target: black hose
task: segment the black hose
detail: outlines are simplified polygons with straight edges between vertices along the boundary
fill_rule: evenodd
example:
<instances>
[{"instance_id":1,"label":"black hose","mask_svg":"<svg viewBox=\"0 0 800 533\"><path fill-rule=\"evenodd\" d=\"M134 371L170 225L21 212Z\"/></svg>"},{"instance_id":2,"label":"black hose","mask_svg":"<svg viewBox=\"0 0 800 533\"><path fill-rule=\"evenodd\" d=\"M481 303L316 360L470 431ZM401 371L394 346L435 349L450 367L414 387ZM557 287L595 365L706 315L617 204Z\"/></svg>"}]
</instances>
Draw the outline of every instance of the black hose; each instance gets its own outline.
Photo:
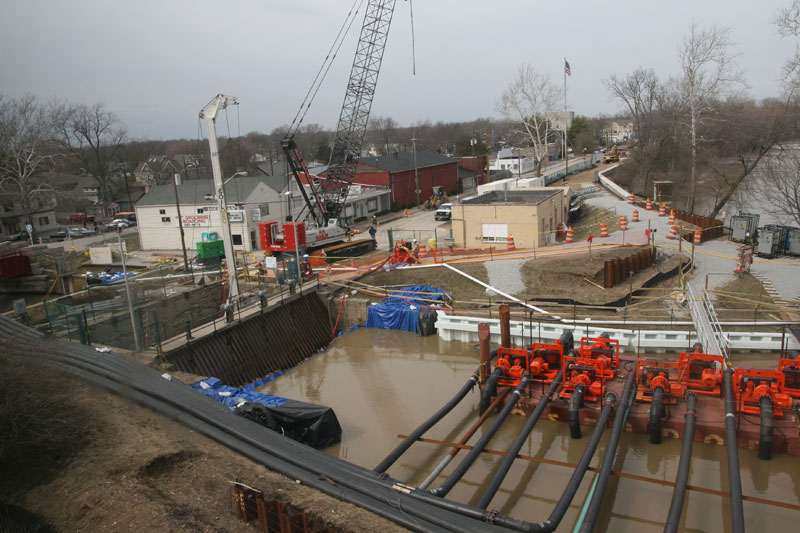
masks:
<instances>
[{"instance_id":1,"label":"black hose","mask_svg":"<svg viewBox=\"0 0 800 533\"><path fill-rule=\"evenodd\" d=\"M685 427L681 454L674 488L670 507L664 529L664 533L677 533L682 513L686 490L688 483L691 459L695 430L697 397L689 392L685 420Z\"/></svg>"},{"instance_id":2,"label":"black hose","mask_svg":"<svg viewBox=\"0 0 800 533\"><path fill-rule=\"evenodd\" d=\"M725 370L723 383L726 418L726 443L728 467L731 522L731 532L736 533L744 533L744 522L741 484L735 414L735 403L733 391L733 368L727 366Z\"/></svg>"},{"instance_id":3,"label":"black hose","mask_svg":"<svg viewBox=\"0 0 800 533\"><path fill-rule=\"evenodd\" d=\"M662 435L663 402L664 396L664 389L660 386L656 386L653 392L651 405L649 415L649 442L653 444L660 444Z\"/></svg>"},{"instance_id":4,"label":"black hose","mask_svg":"<svg viewBox=\"0 0 800 533\"><path fill-rule=\"evenodd\" d=\"M421 424L389 454L373 469L376 472L383 473L415 442L427 431L437 423L455 407L478 382L480 369L478 367L461 389L441 408L427 420Z\"/></svg>"},{"instance_id":5,"label":"black hose","mask_svg":"<svg viewBox=\"0 0 800 533\"><path fill-rule=\"evenodd\" d=\"M489 504L499 488L511 467L512 464L525 442L528 438L535 425L561 384L565 369L561 368L551 384L541 398L535 409L529 417L525 425L508 451L503 461L477 505L478 508L485 509Z\"/></svg>"},{"instance_id":6,"label":"black hose","mask_svg":"<svg viewBox=\"0 0 800 533\"><path fill-rule=\"evenodd\" d=\"M152 370L115 354L97 354L90 348L66 344L49 358L54 364L103 387L131 398L214 439L275 470L341 499L355 503L416 530L432 527L437 530L458 531L462 528L476 531L484 529L469 521L464 522L456 515L431 514L431 508L408 506L409 502L394 501L404 497L393 490L390 481L380 481L373 472L326 455L316 450L299 444L251 422L232 415L228 409L180 383L163 380ZM42 346L28 346L28 354L24 354L18 338L13 340L18 349L14 356L42 359ZM247 449L254 450L255 455L248 454ZM419 519L409 518L410 513Z\"/></svg>"},{"instance_id":7,"label":"black hose","mask_svg":"<svg viewBox=\"0 0 800 533\"><path fill-rule=\"evenodd\" d=\"M526 373L522 378L519 385L515 389L503 408L497 416L493 423L473 447L468 454L439 488L429 491L434 495L440 497L445 497L466 472L482 452L488 443L501 426L519 400L522 394L529 382L529 375Z\"/></svg>"},{"instance_id":8,"label":"black hose","mask_svg":"<svg viewBox=\"0 0 800 533\"><path fill-rule=\"evenodd\" d=\"M761 420L758 454L759 459L768 460L772 457L773 446L774 416L772 402L769 396L764 395L759 399Z\"/></svg>"},{"instance_id":9,"label":"black hose","mask_svg":"<svg viewBox=\"0 0 800 533\"><path fill-rule=\"evenodd\" d=\"M479 416L484 413L491 403L492 398L496 395L498 381L503 376L504 372L503 368L497 367L487 379L482 392L479 407Z\"/></svg>"},{"instance_id":10,"label":"black hose","mask_svg":"<svg viewBox=\"0 0 800 533\"><path fill-rule=\"evenodd\" d=\"M635 381L635 372L629 372L626 380L625 387L617 407L614 422L600 470L597 476L595 485L580 531L584 533L589 533L594 530L594 525L598 516L612 468L620 438L628 413L628 408L632 402L632 393Z\"/></svg>"},{"instance_id":11,"label":"black hose","mask_svg":"<svg viewBox=\"0 0 800 533\"><path fill-rule=\"evenodd\" d=\"M582 438L582 433L579 418L579 411L584 405L583 401L585 388L583 384L578 384L575 388L572 395L569 400L567 418L569 428L571 437L577 439Z\"/></svg>"}]
</instances>

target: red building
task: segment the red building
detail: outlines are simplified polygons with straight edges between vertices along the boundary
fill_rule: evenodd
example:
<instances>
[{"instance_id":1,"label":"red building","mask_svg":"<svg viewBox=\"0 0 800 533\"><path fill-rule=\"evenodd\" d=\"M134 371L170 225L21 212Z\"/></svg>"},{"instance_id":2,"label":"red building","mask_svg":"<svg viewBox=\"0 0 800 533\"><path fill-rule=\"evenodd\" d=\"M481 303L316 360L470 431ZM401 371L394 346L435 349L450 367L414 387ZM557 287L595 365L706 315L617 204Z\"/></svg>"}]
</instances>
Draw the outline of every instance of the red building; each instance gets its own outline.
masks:
<instances>
[{"instance_id":1,"label":"red building","mask_svg":"<svg viewBox=\"0 0 800 533\"><path fill-rule=\"evenodd\" d=\"M387 186L390 190L391 203L403 207L417 204L415 180L415 168L419 182L419 201L423 202L431 196L433 186L442 186L449 194L457 192L458 182L458 160L429 151L416 151L416 165L412 152L402 152L380 157L364 157L360 159L354 183Z\"/></svg>"}]
</instances>

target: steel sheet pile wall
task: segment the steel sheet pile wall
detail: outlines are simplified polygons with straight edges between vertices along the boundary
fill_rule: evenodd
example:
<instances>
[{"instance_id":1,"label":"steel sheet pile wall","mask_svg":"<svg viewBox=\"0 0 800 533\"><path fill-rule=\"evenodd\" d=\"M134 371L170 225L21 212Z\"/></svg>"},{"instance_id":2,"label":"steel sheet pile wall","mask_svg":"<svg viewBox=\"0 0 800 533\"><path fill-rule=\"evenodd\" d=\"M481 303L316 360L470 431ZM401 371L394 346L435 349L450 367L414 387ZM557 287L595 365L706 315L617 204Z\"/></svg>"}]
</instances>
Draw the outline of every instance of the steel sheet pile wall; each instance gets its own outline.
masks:
<instances>
[{"instance_id":1,"label":"steel sheet pile wall","mask_svg":"<svg viewBox=\"0 0 800 533\"><path fill-rule=\"evenodd\" d=\"M693 214L678 210L674 210L676 219L686 221L702 230L701 243L723 235L724 223L719 220ZM687 232L682 236L684 240L691 242L694 237L693 231Z\"/></svg>"},{"instance_id":2,"label":"steel sheet pile wall","mask_svg":"<svg viewBox=\"0 0 800 533\"><path fill-rule=\"evenodd\" d=\"M625 258L617 258L605 261L604 266L604 287L609 288L628 279L630 271L635 274L641 270L650 266L653 262L653 253L652 249L648 247L641 250Z\"/></svg>"},{"instance_id":3,"label":"steel sheet pile wall","mask_svg":"<svg viewBox=\"0 0 800 533\"><path fill-rule=\"evenodd\" d=\"M331 328L326 309L316 292L305 294L194 341L165 355L166 360L180 370L200 375L217 377L227 384L240 387L273 372L290 368L327 345L331 338Z\"/></svg>"}]
</instances>

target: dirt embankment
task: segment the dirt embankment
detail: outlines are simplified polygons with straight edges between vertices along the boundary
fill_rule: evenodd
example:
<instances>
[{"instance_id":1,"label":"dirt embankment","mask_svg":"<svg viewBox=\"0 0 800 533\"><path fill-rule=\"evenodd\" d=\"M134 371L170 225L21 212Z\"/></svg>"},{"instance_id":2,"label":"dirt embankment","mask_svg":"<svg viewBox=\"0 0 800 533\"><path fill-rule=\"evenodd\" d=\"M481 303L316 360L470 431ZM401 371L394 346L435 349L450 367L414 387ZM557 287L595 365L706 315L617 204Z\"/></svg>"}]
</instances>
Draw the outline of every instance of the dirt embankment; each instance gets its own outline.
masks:
<instances>
[{"instance_id":1,"label":"dirt embankment","mask_svg":"<svg viewBox=\"0 0 800 533\"><path fill-rule=\"evenodd\" d=\"M230 481L240 479L246 484L264 491L266 498L289 503L296 509L315 517L316 527L330 526L341 531L405 531L400 527L352 505L336 500L243 458L229 449L153 412L117 396L88 386L76 380L56 376L46 381L53 389L42 387L40 369L24 372L27 378L25 387L5 387L4 393L28 390L16 399L6 396L0 412L0 427L7 431L9 422L25 425L22 431L2 443L25 441L29 451L2 446L0 453L3 474L0 478L0 503L10 504L34 513L54 531L178 531L253 532L254 527L239 520L233 513ZM60 427L58 440L46 439L45 446L35 445L43 437L37 429L60 418L70 423ZM54 401L38 402L21 417L9 416L9 410L19 414L31 400L54 393ZM0 358L0 372L7 376L8 363Z\"/></svg>"}]
</instances>

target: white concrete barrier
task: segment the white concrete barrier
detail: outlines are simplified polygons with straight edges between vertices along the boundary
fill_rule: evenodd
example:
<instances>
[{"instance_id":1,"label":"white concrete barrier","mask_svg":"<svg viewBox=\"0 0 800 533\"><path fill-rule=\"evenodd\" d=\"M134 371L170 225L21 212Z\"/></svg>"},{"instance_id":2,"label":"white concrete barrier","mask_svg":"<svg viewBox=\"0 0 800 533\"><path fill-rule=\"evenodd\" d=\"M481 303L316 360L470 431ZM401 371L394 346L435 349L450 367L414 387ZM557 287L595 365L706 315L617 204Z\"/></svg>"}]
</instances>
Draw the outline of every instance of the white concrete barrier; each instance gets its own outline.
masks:
<instances>
[{"instance_id":1,"label":"white concrete barrier","mask_svg":"<svg viewBox=\"0 0 800 533\"><path fill-rule=\"evenodd\" d=\"M624 200L627 200L630 196L631 193L618 185L604 175L604 173L612 170L618 167L620 165L618 164L597 173L601 184L611 192L619 197Z\"/></svg>"},{"instance_id":2,"label":"white concrete barrier","mask_svg":"<svg viewBox=\"0 0 800 533\"><path fill-rule=\"evenodd\" d=\"M535 342L550 342L560 337L564 330L572 330L577 343L582 336L595 337L605 332L620 343L620 349L628 352L640 350L653 353L689 351L698 338L694 330L636 330L583 325L575 326L558 322L529 322L512 320L509 326L513 345L521 346ZM490 326L491 342L496 344L500 343L500 326L499 319L491 319L450 315L439 310L436 326L439 336L444 340L455 340L471 343L478 342L477 330L479 322L487 322ZM726 334L730 341L731 349L737 351L779 351L783 337L781 333L751 332L731 332ZM792 335L787 334L784 342L788 342L787 349L800 349L800 344Z\"/></svg>"}]
</instances>

